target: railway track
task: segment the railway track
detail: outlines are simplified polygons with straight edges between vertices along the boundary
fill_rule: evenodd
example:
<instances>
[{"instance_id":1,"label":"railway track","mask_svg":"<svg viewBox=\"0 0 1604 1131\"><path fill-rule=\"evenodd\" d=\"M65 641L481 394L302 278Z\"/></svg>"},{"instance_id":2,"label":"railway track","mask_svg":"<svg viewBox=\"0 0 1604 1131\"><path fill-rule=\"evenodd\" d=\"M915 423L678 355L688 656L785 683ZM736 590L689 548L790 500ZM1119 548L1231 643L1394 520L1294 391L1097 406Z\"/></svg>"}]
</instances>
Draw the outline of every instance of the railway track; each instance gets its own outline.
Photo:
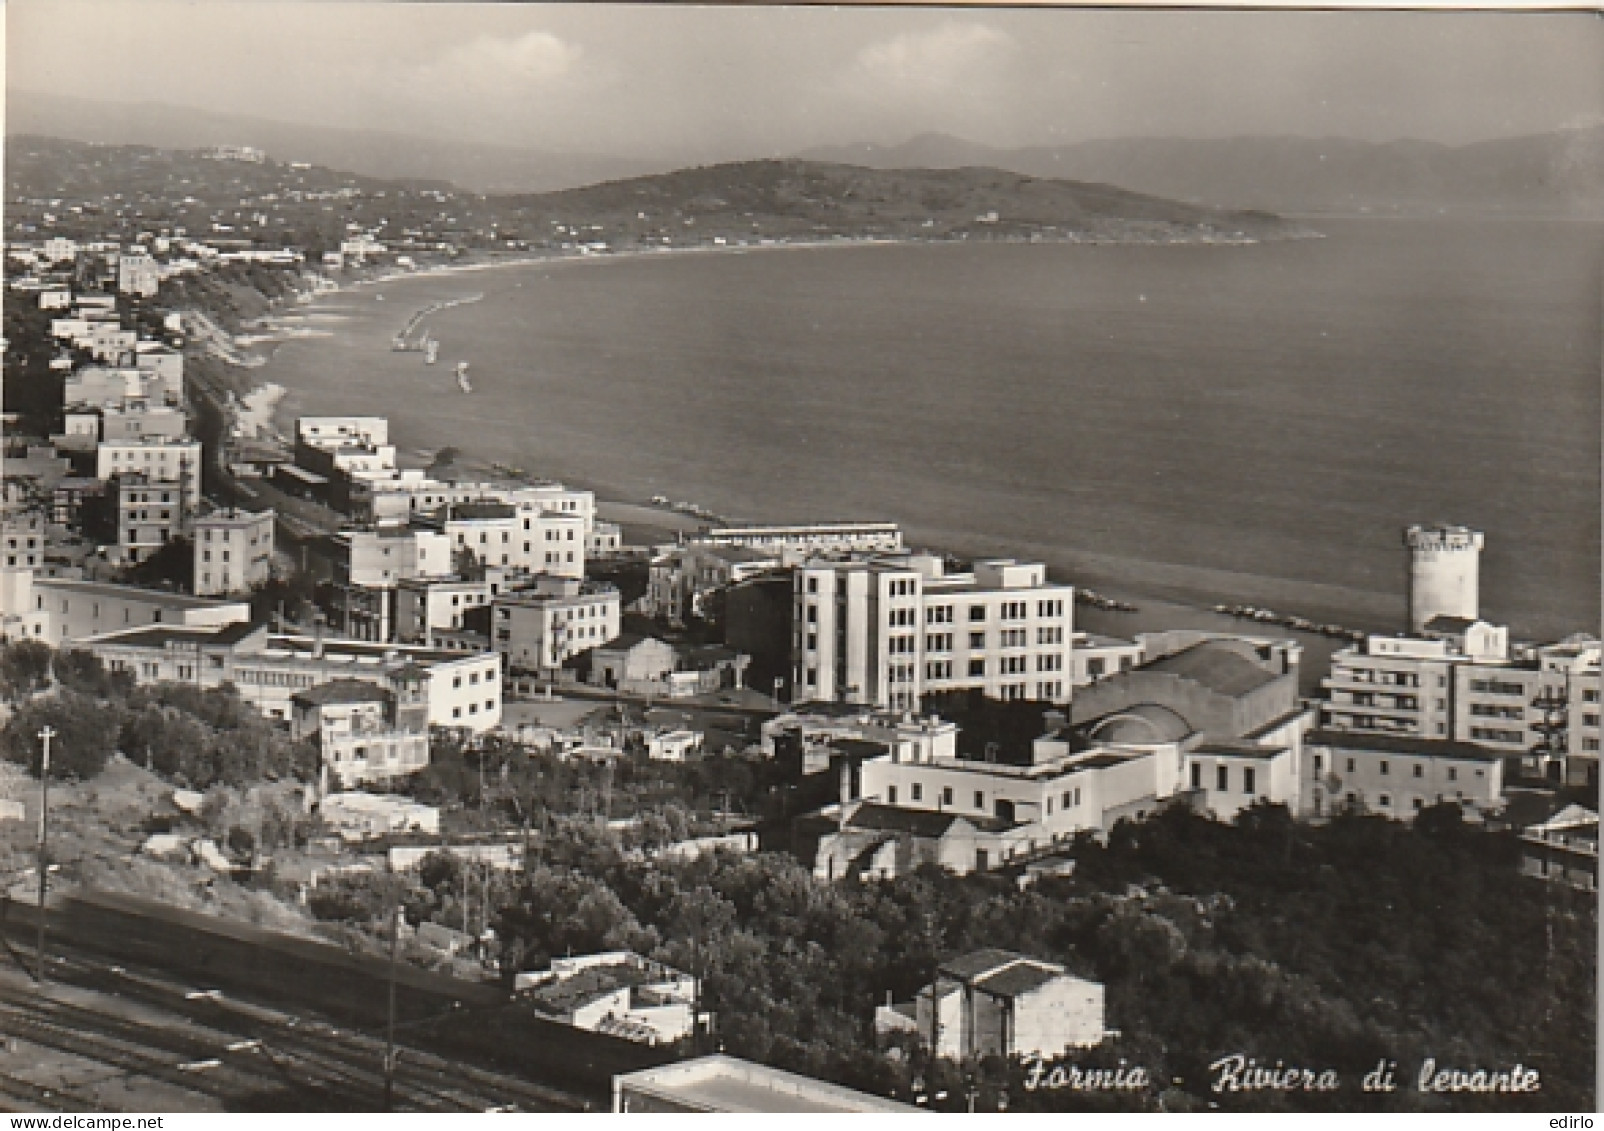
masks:
<instances>
[{"instance_id":1,"label":"railway track","mask_svg":"<svg viewBox=\"0 0 1604 1131\"><path fill-rule=\"evenodd\" d=\"M264 1075L277 1081L282 1100L314 1110L329 1106L331 1097L354 1110L381 1110L385 1102L384 1042L374 1035L188 988L155 970L110 966L76 956L58 959L51 972L54 980L113 996L172 1017L182 1025L159 1026L39 996L35 989L0 990L0 1025L30 1041L110 1066L126 1075L155 1080L236 1104L262 1095ZM470 1112L496 1108L538 1111L584 1110L584 1101L543 1086L456 1063L419 1049L399 1045L393 1073L393 1102L396 1109L424 1112ZM7 1094L33 1111L49 1101L40 1089L27 1093L22 1080Z\"/></svg>"}]
</instances>

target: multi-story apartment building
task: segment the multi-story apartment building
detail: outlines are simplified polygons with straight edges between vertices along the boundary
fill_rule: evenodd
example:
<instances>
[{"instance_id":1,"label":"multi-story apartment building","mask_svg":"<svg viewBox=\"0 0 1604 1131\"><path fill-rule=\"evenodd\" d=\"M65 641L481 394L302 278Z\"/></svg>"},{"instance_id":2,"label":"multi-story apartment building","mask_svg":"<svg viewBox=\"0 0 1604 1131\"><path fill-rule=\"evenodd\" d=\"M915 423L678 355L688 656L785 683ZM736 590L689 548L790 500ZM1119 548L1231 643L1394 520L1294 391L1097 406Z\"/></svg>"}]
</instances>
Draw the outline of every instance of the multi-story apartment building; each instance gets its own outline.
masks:
<instances>
[{"instance_id":1,"label":"multi-story apartment building","mask_svg":"<svg viewBox=\"0 0 1604 1131\"><path fill-rule=\"evenodd\" d=\"M200 441L192 439L155 439L103 441L97 446L96 478L106 481L116 476L141 474L150 482L172 484L177 493L173 504L189 515L198 509L201 497L202 450Z\"/></svg>"},{"instance_id":2,"label":"multi-story apartment building","mask_svg":"<svg viewBox=\"0 0 1604 1131\"><path fill-rule=\"evenodd\" d=\"M642 614L678 623L693 615L704 615L703 600L713 592L780 567L780 559L776 554L735 545L692 542L670 548L649 563L647 589L638 606Z\"/></svg>"},{"instance_id":3,"label":"multi-story apartment building","mask_svg":"<svg viewBox=\"0 0 1604 1131\"><path fill-rule=\"evenodd\" d=\"M297 418L296 440L311 447L332 450L348 447L381 447L389 444L388 418L380 416L322 416Z\"/></svg>"},{"instance_id":4,"label":"multi-story apartment building","mask_svg":"<svg viewBox=\"0 0 1604 1131\"><path fill-rule=\"evenodd\" d=\"M1404 533L1409 555L1410 634L1397 636L1375 635L1332 656L1331 673L1323 682L1322 726L1328 730L1471 743L1488 751L1520 758L1523 772L1578 784L1596 782L1600 741L1600 646L1597 640L1581 634L1556 643L1511 647L1507 629L1478 620L1478 563L1483 535L1462 527L1413 528Z\"/></svg>"},{"instance_id":5,"label":"multi-story apartment building","mask_svg":"<svg viewBox=\"0 0 1604 1131\"><path fill-rule=\"evenodd\" d=\"M506 589L507 572L498 568L490 568L473 578L454 576L444 578L422 577L404 579L396 586L395 639L408 643L436 644L435 633L456 633L466 628L465 618L471 619L474 612L481 609L488 624L490 603Z\"/></svg>"},{"instance_id":6,"label":"multi-story apartment building","mask_svg":"<svg viewBox=\"0 0 1604 1131\"><path fill-rule=\"evenodd\" d=\"M615 586L550 578L537 589L504 593L492 600L491 645L496 654L505 656L509 669L551 673L576 654L616 639L620 630L620 596Z\"/></svg>"},{"instance_id":7,"label":"multi-story apartment building","mask_svg":"<svg viewBox=\"0 0 1604 1131\"><path fill-rule=\"evenodd\" d=\"M175 482L157 481L139 472L124 472L111 477L111 490L115 491L118 551L122 562L133 563L145 560L185 532L187 517L181 484Z\"/></svg>"},{"instance_id":8,"label":"multi-story apartment building","mask_svg":"<svg viewBox=\"0 0 1604 1131\"><path fill-rule=\"evenodd\" d=\"M275 511L269 510L257 513L229 508L199 517L192 524L194 563L194 590L197 596L213 596L247 592L271 577L274 546Z\"/></svg>"},{"instance_id":9,"label":"multi-story apartment building","mask_svg":"<svg viewBox=\"0 0 1604 1131\"><path fill-rule=\"evenodd\" d=\"M939 556L916 554L838 561L812 559L795 570L793 618L794 700L840 701L916 710L924 694L977 689L994 698L1068 702L1072 689L1073 587L1048 583L1044 565L1003 560L976 562L972 573L947 574Z\"/></svg>"},{"instance_id":10,"label":"multi-story apartment building","mask_svg":"<svg viewBox=\"0 0 1604 1131\"><path fill-rule=\"evenodd\" d=\"M426 712L420 698L406 705L399 702L395 691L370 680L340 678L297 692L291 698L291 732L293 739L315 738L320 756L320 793L349 789L373 782L386 782L421 771L430 762Z\"/></svg>"},{"instance_id":11,"label":"multi-story apartment building","mask_svg":"<svg viewBox=\"0 0 1604 1131\"><path fill-rule=\"evenodd\" d=\"M418 523L440 529L450 540L454 553L471 552L481 565L576 579L584 577L588 538L583 514L497 501L454 503Z\"/></svg>"},{"instance_id":12,"label":"multi-story apartment building","mask_svg":"<svg viewBox=\"0 0 1604 1131\"><path fill-rule=\"evenodd\" d=\"M136 626L169 625L216 628L244 622L250 617L249 603L220 601L128 586L71 579L41 577L30 569L0 570L5 586L0 598L5 614L16 614L21 629L13 627L8 616L6 632L11 636L29 636L56 645L73 644L103 633Z\"/></svg>"},{"instance_id":13,"label":"multi-story apartment building","mask_svg":"<svg viewBox=\"0 0 1604 1131\"><path fill-rule=\"evenodd\" d=\"M1307 768L1302 783L1306 813L1318 817L1346 810L1373 813L1408 822L1426 808L1439 803L1458 803L1475 819L1497 811L1503 806L1503 758L1475 744L1448 740L1315 730L1306 737L1304 751Z\"/></svg>"},{"instance_id":14,"label":"multi-story apartment building","mask_svg":"<svg viewBox=\"0 0 1604 1131\"><path fill-rule=\"evenodd\" d=\"M164 404L147 407L142 401L121 407L108 407L98 410L98 441L180 440L186 437L188 432L187 414L180 408Z\"/></svg>"},{"instance_id":15,"label":"multi-story apartment building","mask_svg":"<svg viewBox=\"0 0 1604 1131\"><path fill-rule=\"evenodd\" d=\"M1332 656L1331 674L1322 682L1327 692L1322 725L1329 730L1476 743L1487 750L1521 758L1526 771L1581 784L1596 778L1600 739L1600 644L1587 636L1511 652L1506 630L1475 621L1467 626L1440 617L1427 626L1432 635L1420 637L1374 637Z\"/></svg>"},{"instance_id":16,"label":"multi-story apartment building","mask_svg":"<svg viewBox=\"0 0 1604 1131\"><path fill-rule=\"evenodd\" d=\"M158 625L121 630L85 639L81 645L101 658L110 670L128 672L140 683L177 682L208 689L232 683L243 698L267 717L289 720L293 713L292 696L337 679L367 680L395 693L399 710L420 713L426 725L481 731L500 725L502 657L488 653L448 653L434 649L269 633L266 627L241 623L222 628Z\"/></svg>"},{"instance_id":17,"label":"multi-story apartment building","mask_svg":"<svg viewBox=\"0 0 1604 1131\"><path fill-rule=\"evenodd\" d=\"M147 298L157 295L160 279L160 265L151 255L138 252L126 252L118 257L118 290L124 294Z\"/></svg>"},{"instance_id":18,"label":"multi-story apartment building","mask_svg":"<svg viewBox=\"0 0 1604 1131\"><path fill-rule=\"evenodd\" d=\"M449 540L440 531L388 526L370 530L344 530L320 542L318 553L329 561L333 596L327 609L340 632L367 641L384 641L394 639L396 592L401 581L412 578L443 578L453 576L453 556Z\"/></svg>"}]
</instances>

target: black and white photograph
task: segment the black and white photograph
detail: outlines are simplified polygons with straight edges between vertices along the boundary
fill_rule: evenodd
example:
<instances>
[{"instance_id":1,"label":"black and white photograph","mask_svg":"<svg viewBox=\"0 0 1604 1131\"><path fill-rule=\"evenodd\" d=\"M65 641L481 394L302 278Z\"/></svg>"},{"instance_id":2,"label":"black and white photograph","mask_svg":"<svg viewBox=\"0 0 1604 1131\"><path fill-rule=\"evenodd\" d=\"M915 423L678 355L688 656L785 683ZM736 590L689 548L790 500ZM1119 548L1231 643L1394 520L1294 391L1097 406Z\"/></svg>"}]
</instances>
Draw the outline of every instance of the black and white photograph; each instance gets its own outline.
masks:
<instances>
[{"instance_id":1,"label":"black and white photograph","mask_svg":"<svg viewBox=\"0 0 1604 1131\"><path fill-rule=\"evenodd\" d=\"M1598 1108L1601 435L1604 431L1604 17L1578 10L176 0L8 0L4 7L3 545L0 567L0 1106L15 1127L226 1128L253 1113L1046 1115L1318 1113L1517 1117L1520 1126L1588 1129Z\"/></svg>"}]
</instances>

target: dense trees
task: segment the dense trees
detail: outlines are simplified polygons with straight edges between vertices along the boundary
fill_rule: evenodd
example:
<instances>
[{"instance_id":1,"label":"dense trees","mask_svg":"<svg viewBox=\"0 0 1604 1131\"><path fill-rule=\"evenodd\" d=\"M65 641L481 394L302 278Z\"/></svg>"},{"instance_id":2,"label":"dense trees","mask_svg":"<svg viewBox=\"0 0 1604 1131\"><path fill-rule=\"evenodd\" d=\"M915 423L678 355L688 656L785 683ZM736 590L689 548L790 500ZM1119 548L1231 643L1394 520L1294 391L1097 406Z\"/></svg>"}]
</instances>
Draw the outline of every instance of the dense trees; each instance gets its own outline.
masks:
<instances>
[{"instance_id":1,"label":"dense trees","mask_svg":"<svg viewBox=\"0 0 1604 1131\"><path fill-rule=\"evenodd\" d=\"M0 675L13 695L29 694L0 730L0 753L37 774L40 756L38 733L46 724L56 731L52 749L52 777L88 779L98 773L115 750L179 783L201 790L219 784L239 787L266 780L293 778L308 780L317 772L317 751L307 743L294 744L285 732L264 718L231 687L203 690L189 685L163 684L137 688L126 673L108 672L94 655L80 651L57 652L25 641L0 650ZM54 689L40 694L54 670Z\"/></svg>"},{"instance_id":2,"label":"dense trees","mask_svg":"<svg viewBox=\"0 0 1604 1131\"><path fill-rule=\"evenodd\" d=\"M1213 1060L1236 1052L1261 1062L1331 1067L1347 1081L1346 1090L1309 1106L1374 1107L1357 1083L1382 1056L1416 1067L1424 1059L1491 1067L1537 1064L1543 1074L1542 1108L1589 1106L1592 1096L1592 996L1595 910L1583 895L1518 876L1512 840L1434 815L1416 829L1375 818L1344 818L1318 828L1295 823L1280 809L1264 806L1230 827L1178 809L1119 829L1106 846L1083 840L1075 878L1046 880L1022 892L1006 878L926 872L885 883L820 884L796 861L780 855L724 856L672 867L597 854L552 852L497 920L498 934L528 966L566 949L655 942L655 956L699 975L727 1051L877 1090L908 1089L918 1065L876 1055L869 1017L888 992L904 1001L931 978L940 959L994 945L1055 961L1107 984L1109 1021L1123 1036L1080 1064L1143 1064L1155 1087L1109 1096L1025 1090L1020 1066L980 1066L987 1096L1006 1086L1015 1108L1169 1108L1206 1104ZM1232 1097L1234 1108L1297 1108L1300 1097L1264 1093ZM1406 1087L1385 1103L1406 1110L1435 1102ZM1487 1101L1493 1109L1520 1103L1506 1096Z\"/></svg>"},{"instance_id":3,"label":"dense trees","mask_svg":"<svg viewBox=\"0 0 1604 1131\"><path fill-rule=\"evenodd\" d=\"M86 779L98 774L115 748L119 718L116 712L103 710L97 700L72 691L63 691L53 696L35 698L24 703L14 712L0 731L0 747L8 760L23 764L37 777L40 773L42 754L41 731L48 726L54 731L51 750L50 776L57 779Z\"/></svg>"},{"instance_id":4,"label":"dense trees","mask_svg":"<svg viewBox=\"0 0 1604 1131\"><path fill-rule=\"evenodd\" d=\"M0 647L0 692L10 701L28 696L48 685L51 673L52 650L42 642L31 640L20 640L6 643Z\"/></svg>"}]
</instances>

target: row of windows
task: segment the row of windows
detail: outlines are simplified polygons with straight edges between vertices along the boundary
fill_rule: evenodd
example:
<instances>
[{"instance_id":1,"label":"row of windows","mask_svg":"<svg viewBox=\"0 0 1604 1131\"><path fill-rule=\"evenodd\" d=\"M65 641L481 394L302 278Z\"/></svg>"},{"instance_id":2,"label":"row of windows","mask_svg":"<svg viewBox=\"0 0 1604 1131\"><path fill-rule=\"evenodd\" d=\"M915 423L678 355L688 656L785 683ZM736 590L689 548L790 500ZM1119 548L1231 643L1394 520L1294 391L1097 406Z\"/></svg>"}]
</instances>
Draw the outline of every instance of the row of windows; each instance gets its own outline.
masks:
<instances>
[{"instance_id":1,"label":"row of windows","mask_svg":"<svg viewBox=\"0 0 1604 1131\"><path fill-rule=\"evenodd\" d=\"M1475 716L1511 719L1523 719L1525 714L1522 706L1505 706L1481 703L1472 703L1470 713Z\"/></svg>"},{"instance_id":2,"label":"row of windows","mask_svg":"<svg viewBox=\"0 0 1604 1131\"><path fill-rule=\"evenodd\" d=\"M1525 694L1525 685L1519 683L1489 679L1475 679L1470 681L1470 691L1509 696L1519 696Z\"/></svg>"},{"instance_id":3,"label":"row of windows","mask_svg":"<svg viewBox=\"0 0 1604 1131\"><path fill-rule=\"evenodd\" d=\"M1414 778L1423 778L1425 764L1420 762L1408 763ZM1321 774L1323 767L1323 756L1316 753L1313 757L1313 769L1316 775ZM1377 764L1379 775L1390 775L1390 761L1382 758ZM1346 772L1355 774L1358 760L1349 756L1346 760ZM1457 781L1457 766L1446 766L1447 781ZM1484 776L1484 771L1479 769L1475 771L1477 777Z\"/></svg>"},{"instance_id":4,"label":"row of windows","mask_svg":"<svg viewBox=\"0 0 1604 1131\"><path fill-rule=\"evenodd\" d=\"M1223 793L1230 791L1230 766L1225 764L1216 764L1215 791ZM1242 793L1252 795L1256 793L1256 767L1246 766L1242 768ZM1191 766L1191 788L1195 790L1202 789L1202 764L1194 761Z\"/></svg>"},{"instance_id":5,"label":"row of windows","mask_svg":"<svg viewBox=\"0 0 1604 1131\"><path fill-rule=\"evenodd\" d=\"M493 713L495 710L495 699L490 699L485 701L484 706L484 710L488 713ZM461 719L463 716L463 708L455 705L452 709L452 715L453 719ZM479 713L479 706L476 702L468 704L468 715L475 715Z\"/></svg>"}]
</instances>

